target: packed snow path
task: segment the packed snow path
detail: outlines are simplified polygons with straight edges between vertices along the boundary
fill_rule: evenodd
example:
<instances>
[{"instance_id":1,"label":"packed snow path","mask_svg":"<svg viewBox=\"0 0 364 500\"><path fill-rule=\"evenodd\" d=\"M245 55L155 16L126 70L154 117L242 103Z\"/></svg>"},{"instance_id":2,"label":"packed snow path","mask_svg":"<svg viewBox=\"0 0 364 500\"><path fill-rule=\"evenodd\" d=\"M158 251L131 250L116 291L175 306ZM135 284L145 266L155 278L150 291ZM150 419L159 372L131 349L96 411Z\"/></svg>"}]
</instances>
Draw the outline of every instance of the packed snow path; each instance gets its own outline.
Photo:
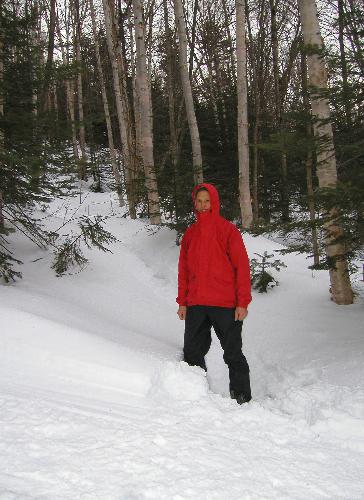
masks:
<instances>
[{"instance_id":1,"label":"packed snow path","mask_svg":"<svg viewBox=\"0 0 364 500\"><path fill-rule=\"evenodd\" d=\"M310 274L303 256L286 256L287 269L279 274L280 286L266 295L255 294L244 328L244 350L251 366L254 401L241 407L229 399L227 371L216 338L207 359L208 374L180 363L184 325L176 317L176 267L178 255L174 232L164 229L152 234L146 223L120 218L109 219L109 228L121 241L112 247L113 254L90 253L90 267L75 275L56 279L49 268L50 257L19 238L24 280L14 285L0 287L0 499L100 499L111 500L174 499L364 499L364 368L363 303L360 298L352 307L337 307L328 300L327 273ZM81 209L93 213L109 213L111 194L89 194ZM245 237L249 255L277 249L279 245L262 238Z\"/></svg>"}]
</instances>

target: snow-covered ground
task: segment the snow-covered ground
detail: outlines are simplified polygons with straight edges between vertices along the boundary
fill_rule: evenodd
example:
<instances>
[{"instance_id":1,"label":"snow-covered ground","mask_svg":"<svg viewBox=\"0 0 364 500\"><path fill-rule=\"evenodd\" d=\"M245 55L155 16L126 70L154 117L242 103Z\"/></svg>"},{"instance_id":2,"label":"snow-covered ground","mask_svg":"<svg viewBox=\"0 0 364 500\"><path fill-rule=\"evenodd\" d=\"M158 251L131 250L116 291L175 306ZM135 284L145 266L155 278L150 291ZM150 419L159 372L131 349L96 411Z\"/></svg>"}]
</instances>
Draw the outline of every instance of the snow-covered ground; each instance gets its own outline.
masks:
<instances>
[{"instance_id":1,"label":"snow-covered ground","mask_svg":"<svg viewBox=\"0 0 364 500\"><path fill-rule=\"evenodd\" d=\"M209 499L364 499L364 304L360 295L353 306L337 306L329 300L327 273L312 273L304 256L284 256L287 267L279 275L280 286L265 294L255 293L244 328L244 350L251 367L253 402L240 406L228 398L228 378L220 347L215 339L207 358L208 375L180 361L184 329L176 314L176 271L178 255L174 233L166 228L155 232L142 221L123 218L111 193L88 194L76 214L108 214L112 208L118 215L108 220L107 226L120 241L111 247L112 255L89 250L90 265L83 271L57 279L50 268L51 254L36 248L16 234L11 238L23 263L23 280L0 288L0 500L50 499L160 500ZM249 255L275 250L279 245L265 238L244 237ZM52 210L60 206L53 228L77 207L77 199L54 202Z\"/></svg>"}]
</instances>

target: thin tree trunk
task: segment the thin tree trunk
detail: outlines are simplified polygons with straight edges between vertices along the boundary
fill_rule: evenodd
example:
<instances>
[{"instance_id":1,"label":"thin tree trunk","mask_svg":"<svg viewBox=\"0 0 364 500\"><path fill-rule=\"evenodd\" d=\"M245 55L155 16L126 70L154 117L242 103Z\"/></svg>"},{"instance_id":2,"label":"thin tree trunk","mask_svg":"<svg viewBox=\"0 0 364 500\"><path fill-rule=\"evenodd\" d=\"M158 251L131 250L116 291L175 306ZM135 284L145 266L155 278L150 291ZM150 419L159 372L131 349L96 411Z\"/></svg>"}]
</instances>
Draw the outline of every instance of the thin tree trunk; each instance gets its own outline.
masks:
<instances>
[{"instance_id":1,"label":"thin tree trunk","mask_svg":"<svg viewBox=\"0 0 364 500\"><path fill-rule=\"evenodd\" d=\"M135 128L135 141L136 155L138 159L137 165L140 170L142 170L142 150L141 141L142 143L141 134L141 121L140 112L139 97L137 85L136 80L136 66L134 54L134 50L130 50L130 65L132 69L132 79L133 101L134 116ZM132 46L134 46L134 42L133 23L131 17L131 9L128 9L128 22L130 42Z\"/></svg>"},{"instance_id":2,"label":"thin tree trunk","mask_svg":"<svg viewBox=\"0 0 364 500\"><path fill-rule=\"evenodd\" d=\"M168 98L169 125L170 135L170 152L172 167L174 182L174 195L176 219L178 223L179 215L176 188L176 183L178 162L177 151L178 147L175 114L175 97L173 84L172 47L172 36L169 24L169 17L167 0L163 0L165 33L166 39L166 51L167 61L166 70L167 76Z\"/></svg>"},{"instance_id":3,"label":"thin tree trunk","mask_svg":"<svg viewBox=\"0 0 364 500\"><path fill-rule=\"evenodd\" d=\"M245 0L236 0L236 36L237 72L237 86L238 108L237 118L238 136L239 179L239 197L242 221L243 227L247 229L252 226L253 216L250 190L249 171L249 156L248 133L247 91L246 55L245 10Z\"/></svg>"},{"instance_id":4,"label":"thin tree trunk","mask_svg":"<svg viewBox=\"0 0 364 500\"><path fill-rule=\"evenodd\" d=\"M133 0L136 50L137 55L136 68L136 80L139 91L140 116L141 120L142 148L143 160L147 193L149 206L149 213L151 224L157 225L161 223L161 219L159 203L159 197L154 160L153 142L151 124L151 118L150 94L148 82L147 66L145 46L145 27L143 19L143 8L141 0Z\"/></svg>"},{"instance_id":5,"label":"thin tree trunk","mask_svg":"<svg viewBox=\"0 0 364 500\"><path fill-rule=\"evenodd\" d=\"M98 41L97 30L93 0L89 0L90 4L90 9L94 39L95 52L100 85L103 104L106 123L109 148L112 168L120 207L125 205L122 195L121 177L118 168L114 143L111 118L104 77L101 60L99 43Z\"/></svg>"},{"instance_id":6,"label":"thin tree trunk","mask_svg":"<svg viewBox=\"0 0 364 500\"><path fill-rule=\"evenodd\" d=\"M187 118L189 126L192 147L193 167L194 180L195 184L199 184L203 182L202 156L199 132L195 112L190 79L187 64L187 41L185 21L182 0L174 0L175 19L178 31L179 49L179 61L182 85Z\"/></svg>"},{"instance_id":7,"label":"thin tree trunk","mask_svg":"<svg viewBox=\"0 0 364 500\"><path fill-rule=\"evenodd\" d=\"M319 250L317 229L315 224L316 220L315 206L313 182L313 154L312 147L309 146L307 153L305 164L306 166L306 178L308 198L308 204L310 216L310 220L312 225L311 235L314 261L314 265L319 265ZM309 116L310 109L307 79L307 71L306 56L302 52L301 57L301 72L302 80L303 100L304 108ZM308 140L312 141L312 126L309 120L306 127L306 135Z\"/></svg>"},{"instance_id":8,"label":"thin tree trunk","mask_svg":"<svg viewBox=\"0 0 364 500\"><path fill-rule=\"evenodd\" d=\"M74 0L74 18L75 46L75 50L77 66L77 91L79 126L79 134L80 140L81 158L79 162L79 177L82 181L87 179L86 166L87 162L86 143L86 137L84 117L83 92L82 83L82 75L81 44L81 30L79 8L79 0Z\"/></svg>"},{"instance_id":9,"label":"thin tree trunk","mask_svg":"<svg viewBox=\"0 0 364 500\"><path fill-rule=\"evenodd\" d=\"M69 112L71 121L72 140L73 152L75 161L78 163L79 159L79 153L78 146L76 129L75 108L74 95L75 97L74 86L74 80L66 80L66 91L67 95L68 107Z\"/></svg>"},{"instance_id":10,"label":"thin tree trunk","mask_svg":"<svg viewBox=\"0 0 364 500\"><path fill-rule=\"evenodd\" d=\"M255 117L253 135L253 219L256 224L259 219L259 210L258 187L258 174L259 166L258 143L259 139L260 117L260 90L256 88L255 95Z\"/></svg>"},{"instance_id":11,"label":"thin tree trunk","mask_svg":"<svg viewBox=\"0 0 364 500\"><path fill-rule=\"evenodd\" d=\"M190 81L191 81L193 73L193 63L195 52L195 48L196 30L196 26L198 7L198 0L194 0L193 16L192 27L192 32L190 48L189 67L189 77Z\"/></svg>"},{"instance_id":12,"label":"thin tree trunk","mask_svg":"<svg viewBox=\"0 0 364 500\"><path fill-rule=\"evenodd\" d=\"M123 90L121 86L119 65L120 63L118 56L118 46L115 33L115 26L114 13L108 0L103 0L103 4L105 19L106 36L113 77L113 82L119 129L122 148L126 190L129 208L130 218L136 219L136 201L134 185L134 173L135 171L132 152L132 146L130 138L131 131L128 131L129 122L127 118L128 111L122 94ZM119 57L122 55L119 50Z\"/></svg>"},{"instance_id":13,"label":"thin tree trunk","mask_svg":"<svg viewBox=\"0 0 364 500\"><path fill-rule=\"evenodd\" d=\"M307 58L308 73L309 77L314 134L318 142L317 161L317 174L320 188L335 189L337 182L337 173L333 133L330 115L329 102L321 93L327 89L327 73L322 54L323 43L320 31L315 0L299 0L300 15L305 46L310 48ZM340 224L337 208L333 207L326 215L324 226L326 232L325 243L327 257L330 265L331 296L336 304L351 304L353 300L353 293L351 287L346 257L346 249L345 244L342 240L343 236L343 230Z\"/></svg>"},{"instance_id":14,"label":"thin tree trunk","mask_svg":"<svg viewBox=\"0 0 364 500\"><path fill-rule=\"evenodd\" d=\"M280 86L279 63L278 36L278 32L276 14L276 10L277 0L270 0L271 22L272 49L273 61L274 88L275 100L275 107L276 125L282 141L283 137L282 112L282 98ZM289 221L289 202L288 195L287 172L287 157L286 152L282 149L281 156L281 183L280 187L282 208L282 221Z\"/></svg>"},{"instance_id":15,"label":"thin tree trunk","mask_svg":"<svg viewBox=\"0 0 364 500\"><path fill-rule=\"evenodd\" d=\"M65 81L66 93L67 107L71 122L72 143L73 149L74 158L77 163L79 159L75 120L74 97L74 91L73 82L67 78ZM62 59L64 65L67 66L68 64L68 58L65 52L62 37L58 16L57 15L56 24L57 34L61 49Z\"/></svg>"},{"instance_id":16,"label":"thin tree trunk","mask_svg":"<svg viewBox=\"0 0 364 500\"><path fill-rule=\"evenodd\" d=\"M253 95L254 109L253 147L253 167L252 171L253 177L253 218L255 224L259 219L259 199L258 192L259 156L258 145L260 134L260 121L262 97L262 88L264 88L263 73L263 64L262 59L265 46L265 34L266 32L264 23L265 21L264 0L261 0L258 4L258 34L255 42L252 32L249 10L246 4L246 23L248 35L248 52L250 57L251 63L252 80L251 85Z\"/></svg>"},{"instance_id":17,"label":"thin tree trunk","mask_svg":"<svg viewBox=\"0 0 364 500\"><path fill-rule=\"evenodd\" d=\"M127 78L127 61L125 43L123 18L120 16L120 23L117 22L112 0L109 1L112 25L112 34L117 60L117 65L119 74L120 88L120 93L122 101L122 107L125 125L130 157L130 163L129 167L132 190L136 204L137 199L137 195L135 182L141 167L137 164L141 163L139 158L136 153L135 124L132 115L132 103L129 94L129 90Z\"/></svg>"}]
</instances>

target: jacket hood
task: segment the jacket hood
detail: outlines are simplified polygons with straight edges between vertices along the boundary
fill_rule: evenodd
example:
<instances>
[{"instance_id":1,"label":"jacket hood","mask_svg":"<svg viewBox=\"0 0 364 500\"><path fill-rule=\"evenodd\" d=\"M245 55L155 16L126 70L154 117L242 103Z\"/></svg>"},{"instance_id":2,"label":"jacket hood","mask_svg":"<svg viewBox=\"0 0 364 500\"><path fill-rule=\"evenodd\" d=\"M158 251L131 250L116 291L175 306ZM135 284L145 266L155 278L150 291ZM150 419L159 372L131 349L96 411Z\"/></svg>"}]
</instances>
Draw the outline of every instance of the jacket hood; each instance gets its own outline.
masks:
<instances>
[{"instance_id":1,"label":"jacket hood","mask_svg":"<svg viewBox=\"0 0 364 500\"><path fill-rule=\"evenodd\" d=\"M208 191L210 196L211 210L212 215L217 216L220 214L220 206L219 195L217 189L211 184L206 183L202 183L195 186L192 192L192 196L194 208L195 215L196 215L198 219L201 214L200 215L197 211L195 207L195 200L197 192L200 188L204 187Z\"/></svg>"}]
</instances>

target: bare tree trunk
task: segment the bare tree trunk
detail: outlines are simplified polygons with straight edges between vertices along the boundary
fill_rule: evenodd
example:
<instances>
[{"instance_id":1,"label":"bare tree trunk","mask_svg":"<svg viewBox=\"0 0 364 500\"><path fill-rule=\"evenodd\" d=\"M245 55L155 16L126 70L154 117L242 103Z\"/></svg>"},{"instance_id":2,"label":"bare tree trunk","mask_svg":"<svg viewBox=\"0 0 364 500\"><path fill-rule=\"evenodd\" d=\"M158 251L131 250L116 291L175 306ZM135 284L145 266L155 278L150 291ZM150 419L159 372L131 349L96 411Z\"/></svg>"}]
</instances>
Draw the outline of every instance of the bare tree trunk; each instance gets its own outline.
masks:
<instances>
[{"instance_id":1,"label":"bare tree trunk","mask_svg":"<svg viewBox=\"0 0 364 500\"><path fill-rule=\"evenodd\" d=\"M71 122L72 138L72 142L74 158L78 164L79 158L79 153L78 146L76 129L75 108L74 95L75 97L74 84L74 80L66 80L66 87L68 106Z\"/></svg>"},{"instance_id":2,"label":"bare tree trunk","mask_svg":"<svg viewBox=\"0 0 364 500\"><path fill-rule=\"evenodd\" d=\"M277 12L277 6L278 0L269 0L271 15L271 27L272 45L273 65L274 83L275 105L276 126L282 138L283 133L282 118L282 95L280 86L279 63L278 36L277 20L276 16ZM282 220L287 221L289 220L289 204L287 178L287 157L286 152L282 149L281 156L281 183L280 188L282 208Z\"/></svg>"},{"instance_id":3,"label":"bare tree trunk","mask_svg":"<svg viewBox=\"0 0 364 500\"><path fill-rule=\"evenodd\" d=\"M310 220L312 225L311 235L314 261L314 265L319 265L319 250L317 229L315 224L316 220L313 181L313 152L311 146L309 146L307 153L305 164L306 166L306 178L308 198L308 204L310 216ZM301 57L301 72L302 80L303 100L304 108L308 115L310 111L309 96L307 82L307 71L306 56L302 52ZM308 140L312 139L312 126L310 122L307 122L306 133Z\"/></svg>"},{"instance_id":4,"label":"bare tree trunk","mask_svg":"<svg viewBox=\"0 0 364 500\"><path fill-rule=\"evenodd\" d=\"M79 0L74 0L74 18L75 46L75 50L77 66L77 91L79 126L79 134L80 140L81 158L79 162L79 177L82 181L87 179L86 166L87 162L86 143L86 137L84 117L83 95L82 80L81 40L81 25L79 9Z\"/></svg>"},{"instance_id":5,"label":"bare tree trunk","mask_svg":"<svg viewBox=\"0 0 364 500\"><path fill-rule=\"evenodd\" d=\"M299 6L302 29L305 45L310 48L307 58L308 73L309 77L314 134L318 142L317 161L317 174L320 188L335 189L337 182L337 173L333 133L330 115L329 102L321 93L327 89L327 73L322 54L323 43L320 31L315 0L299 0ZM326 232L325 243L327 257L331 266L330 271L331 291L334 302L338 304L349 304L353 303L353 297L346 258L346 248L343 240L343 230L339 221L338 211L333 207L326 215L326 220L324 226Z\"/></svg>"},{"instance_id":6,"label":"bare tree trunk","mask_svg":"<svg viewBox=\"0 0 364 500\"><path fill-rule=\"evenodd\" d=\"M161 219L159 203L159 196L154 161L153 142L151 124L151 109L150 94L148 82L147 66L145 46L145 27L143 19L143 8L141 0L133 0L136 52L137 56L136 71L136 80L139 91L140 116L141 120L142 148L143 160L149 208L149 212L151 224L157 225L161 223Z\"/></svg>"},{"instance_id":7,"label":"bare tree trunk","mask_svg":"<svg viewBox=\"0 0 364 500\"><path fill-rule=\"evenodd\" d=\"M198 4L198 0L194 0L193 16L192 27L192 33L190 46L189 67L189 77L190 81L191 81L193 73L193 62L195 54L195 50L196 30L196 24L198 8L199 8Z\"/></svg>"},{"instance_id":8,"label":"bare tree trunk","mask_svg":"<svg viewBox=\"0 0 364 500\"><path fill-rule=\"evenodd\" d=\"M66 93L67 107L71 122L72 142L74 158L77 163L79 159L75 120L74 97L74 92L73 81L67 78L65 81ZM58 39L60 44L63 64L67 66L68 62L68 58L64 48L63 40L58 18L57 16L56 22L56 26Z\"/></svg>"},{"instance_id":9,"label":"bare tree trunk","mask_svg":"<svg viewBox=\"0 0 364 500\"><path fill-rule=\"evenodd\" d=\"M189 126L192 147L193 165L194 181L196 185L203 182L202 156L199 132L195 112L190 79L187 64L187 41L186 30L182 0L174 0L175 19L178 30L179 48L179 59L181 78L187 118Z\"/></svg>"},{"instance_id":10,"label":"bare tree trunk","mask_svg":"<svg viewBox=\"0 0 364 500\"><path fill-rule=\"evenodd\" d=\"M141 121L140 112L139 97L137 85L136 80L136 66L134 54L134 50L130 50L130 65L132 69L133 101L135 128L135 139L136 157L139 159L137 164L140 169L142 168L142 150L141 141L142 143L141 134ZM131 9L128 9L128 21L130 42L133 47L134 42L133 23L131 17Z\"/></svg>"},{"instance_id":11,"label":"bare tree trunk","mask_svg":"<svg viewBox=\"0 0 364 500\"><path fill-rule=\"evenodd\" d=\"M236 0L236 30L237 80L238 114L237 112L238 140L239 176L239 197L243 227L247 229L251 227L253 222L253 216L250 189L249 172L249 156L248 133L247 91L246 56L245 10L245 0Z\"/></svg>"},{"instance_id":12,"label":"bare tree trunk","mask_svg":"<svg viewBox=\"0 0 364 500\"><path fill-rule=\"evenodd\" d=\"M255 110L255 117L253 133L253 219L256 224L259 219L259 210L258 187L258 168L259 164L258 147L259 134L260 122L260 93L259 89L256 89Z\"/></svg>"},{"instance_id":13,"label":"bare tree trunk","mask_svg":"<svg viewBox=\"0 0 364 500\"><path fill-rule=\"evenodd\" d=\"M262 95L265 82L263 71L264 64L263 60L266 41L266 31L265 27L266 17L265 0L260 0L257 6L258 33L254 40L251 26L249 10L246 4L246 23L248 35L248 51L251 63L250 63L252 75L251 87L254 98L254 115L253 140L253 165L252 172L253 180L252 184L253 188L253 219L256 224L259 219L259 198L258 194L259 164L259 156L258 145L260 134L261 111L262 103Z\"/></svg>"},{"instance_id":14,"label":"bare tree trunk","mask_svg":"<svg viewBox=\"0 0 364 500\"><path fill-rule=\"evenodd\" d=\"M114 13L110 4L109 0L103 0L107 44L112 68L114 92L118 119L120 136L122 147L124 169L125 183L130 215L132 219L136 219L136 200L134 184L135 163L133 155L131 140L131 130L128 131L130 123L128 117L129 110L126 107L120 75L121 71L119 67L120 63L119 57L122 56L121 51L118 51L118 44L116 38Z\"/></svg>"},{"instance_id":15,"label":"bare tree trunk","mask_svg":"<svg viewBox=\"0 0 364 500\"><path fill-rule=\"evenodd\" d=\"M175 97L173 85L172 48L172 36L169 24L169 17L167 0L163 0L165 33L166 35L166 49L167 63L166 68L167 76L168 98L169 123L170 137L170 149L172 168L174 180L174 190L176 187L176 181L178 161L177 152L178 147L177 140L177 135L175 115ZM178 215L177 197L175 191L175 205L176 219L178 220Z\"/></svg>"},{"instance_id":16,"label":"bare tree trunk","mask_svg":"<svg viewBox=\"0 0 364 500\"><path fill-rule=\"evenodd\" d=\"M89 0L90 4L90 9L94 39L95 52L98 72L105 117L106 123L110 156L113 173L120 207L123 207L125 203L122 196L122 192L121 177L118 168L113 136L110 112L105 83L101 60L99 44L97 34L97 30L93 0Z\"/></svg>"}]
</instances>

